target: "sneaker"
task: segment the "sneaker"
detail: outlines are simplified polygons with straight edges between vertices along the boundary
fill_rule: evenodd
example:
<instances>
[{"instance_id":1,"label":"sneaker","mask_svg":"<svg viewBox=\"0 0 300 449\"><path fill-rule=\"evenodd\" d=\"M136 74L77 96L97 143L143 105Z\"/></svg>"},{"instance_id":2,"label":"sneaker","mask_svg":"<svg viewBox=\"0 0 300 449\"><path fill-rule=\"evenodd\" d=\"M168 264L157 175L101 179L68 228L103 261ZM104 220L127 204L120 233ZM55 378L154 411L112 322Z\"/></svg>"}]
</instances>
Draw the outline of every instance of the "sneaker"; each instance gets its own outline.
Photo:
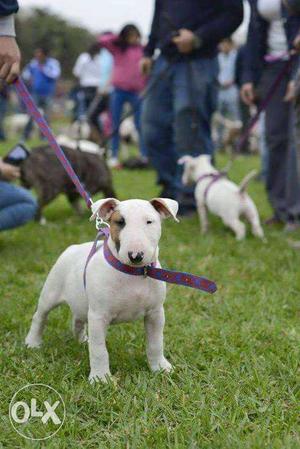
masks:
<instances>
[{"instance_id":1,"label":"sneaker","mask_svg":"<svg viewBox=\"0 0 300 449\"><path fill-rule=\"evenodd\" d=\"M108 159L107 163L110 168L115 168L120 169L122 167L120 161L116 158L112 157Z\"/></svg>"},{"instance_id":2,"label":"sneaker","mask_svg":"<svg viewBox=\"0 0 300 449\"><path fill-rule=\"evenodd\" d=\"M281 219L275 215L273 216L268 219L264 221L264 224L268 226L278 225L283 223Z\"/></svg>"}]
</instances>

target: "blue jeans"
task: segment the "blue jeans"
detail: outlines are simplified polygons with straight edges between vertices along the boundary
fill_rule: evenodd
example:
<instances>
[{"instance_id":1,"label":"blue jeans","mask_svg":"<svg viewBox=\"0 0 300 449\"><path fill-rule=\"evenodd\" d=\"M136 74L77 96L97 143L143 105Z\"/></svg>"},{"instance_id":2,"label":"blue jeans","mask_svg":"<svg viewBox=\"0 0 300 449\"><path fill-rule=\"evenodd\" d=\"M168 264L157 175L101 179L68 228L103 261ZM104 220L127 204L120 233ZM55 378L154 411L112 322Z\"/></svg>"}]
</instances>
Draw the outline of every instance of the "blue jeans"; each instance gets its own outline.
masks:
<instances>
[{"instance_id":1,"label":"blue jeans","mask_svg":"<svg viewBox=\"0 0 300 449\"><path fill-rule=\"evenodd\" d=\"M232 86L226 89L219 88L218 97L218 112L224 117L234 121L240 120L239 99L239 93L238 89L236 85L232 85ZM218 147L221 147L223 140L224 129L224 125L220 125L218 128Z\"/></svg>"},{"instance_id":2,"label":"blue jeans","mask_svg":"<svg viewBox=\"0 0 300 449\"><path fill-rule=\"evenodd\" d=\"M133 109L135 126L138 132L140 141L140 152L143 157L147 157L147 151L142 138L141 133L141 118L142 102L138 94L136 93L115 88L111 95L110 103L110 107L112 116L112 121L113 131L118 130L121 121L123 109L125 103L129 103ZM120 141L119 133L115 131L112 140L112 153L113 157L117 158L118 156Z\"/></svg>"},{"instance_id":3,"label":"blue jeans","mask_svg":"<svg viewBox=\"0 0 300 449\"><path fill-rule=\"evenodd\" d=\"M213 154L214 150L211 134L211 121L212 115L216 108L217 98L217 84L218 64L216 59L208 59L200 58L188 62L184 61L172 63L168 70L168 61L161 55L155 63L150 80L152 87L144 101L142 123L143 137L148 150L149 157L158 175L158 181L168 190L168 195L181 201L181 195L186 193L191 197L192 193L191 189L184 188L181 181L182 168L177 164L178 158L185 154L196 156L200 154Z\"/></svg>"},{"instance_id":4,"label":"blue jeans","mask_svg":"<svg viewBox=\"0 0 300 449\"><path fill-rule=\"evenodd\" d=\"M36 104L38 108L42 110L43 112L44 117L49 124L49 113L50 105L52 98L52 96L47 96L36 94L32 94L33 97ZM23 137L25 140L29 139L32 132L33 126L33 120L30 116L29 119L23 133Z\"/></svg>"},{"instance_id":5,"label":"blue jeans","mask_svg":"<svg viewBox=\"0 0 300 449\"><path fill-rule=\"evenodd\" d=\"M6 182L0 181L0 231L14 228L22 225L34 218L37 208L37 203L29 191L25 189Z\"/></svg>"}]
</instances>

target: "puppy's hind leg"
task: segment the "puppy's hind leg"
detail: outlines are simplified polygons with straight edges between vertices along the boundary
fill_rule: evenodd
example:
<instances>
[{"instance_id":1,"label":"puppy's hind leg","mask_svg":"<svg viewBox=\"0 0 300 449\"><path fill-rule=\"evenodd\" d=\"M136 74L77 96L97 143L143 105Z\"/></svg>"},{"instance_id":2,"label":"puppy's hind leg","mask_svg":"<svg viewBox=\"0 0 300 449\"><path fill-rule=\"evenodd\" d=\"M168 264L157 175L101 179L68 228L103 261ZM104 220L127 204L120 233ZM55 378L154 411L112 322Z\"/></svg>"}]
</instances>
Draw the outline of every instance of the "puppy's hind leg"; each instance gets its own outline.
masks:
<instances>
[{"instance_id":1,"label":"puppy's hind leg","mask_svg":"<svg viewBox=\"0 0 300 449\"><path fill-rule=\"evenodd\" d=\"M245 224L238 218L240 217L223 217L223 221L225 225L232 229L235 234L237 240L240 241L244 239L246 234L246 229Z\"/></svg>"},{"instance_id":2,"label":"puppy's hind leg","mask_svg":"<svg viewBox=\"0 0 300 449\"><path fill-rule=\"evenodd\" d=\"M264 232L261 226L259 215L256 207L252 200L249 198L247 198L244 211L244 215L251 225L253 235L262 239L264 239Z\"/></svg>"},{"instance_id":3,"label":"puppy's hind leg","mask_svg":"<svg viewBox=\"0 0 300 449\"><path fill-rule=\"evenodd\" d=\"M49 275L42 290L39 300L37 309L33 316L31 326L28 334L25 340L26 346L30 348L36 348L40 346L42 342L42 336L47 317L50 311L62 303L61 296L61 285L59 281L57 284L56 274L54 271L55 265L49 274Z\"/></svg>"},{"instance_id":4,"label":"puppy's hind leg","mask_svg":"<svg viewBox=\"0 0 300 449\"><path fill-rule=\"evenodd\" d=\"M82 319L79 317L74 315L73 318L72 326L73 328L73 334L75 338L80 342L78 343L84 343L88 341L88 338L86 330L86 320Z\"/></svg>"}]
</instances>

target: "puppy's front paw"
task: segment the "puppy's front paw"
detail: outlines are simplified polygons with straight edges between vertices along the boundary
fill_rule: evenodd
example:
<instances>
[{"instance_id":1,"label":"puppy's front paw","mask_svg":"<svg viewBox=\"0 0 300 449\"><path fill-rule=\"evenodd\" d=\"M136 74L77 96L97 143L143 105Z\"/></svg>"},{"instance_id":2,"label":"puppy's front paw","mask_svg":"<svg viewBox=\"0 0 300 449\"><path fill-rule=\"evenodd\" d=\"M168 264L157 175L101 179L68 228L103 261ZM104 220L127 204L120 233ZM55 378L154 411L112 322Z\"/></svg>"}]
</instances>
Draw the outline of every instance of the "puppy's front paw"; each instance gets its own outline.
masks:
<instances>
[{"instance_id":1,"label":"puppy's front paw","mask_svg":"<svg viewBox=\"0 0 300 449\"><path fill-rule=\"evenodd\" d=\"M109 371L107 372L95 372L91 371L90 375L89 376L89 381L92 385L100 382L105 383L107 383L112 377L111 373Z\"/></svg>"},{"instance_id":2,"label":"puppy's front paw","mask_svg":"<svg viewBox=\"0 0 300 449\"><path fill-rule=\"evenodd\" d=\"M28 334L25 340L25 346L31 349L38 348L41 346L42 342L41 338L30 336L32 335Z\"/></svg>"},{"instance_id":3,"label":"puppy's front paw","mask_svg":"<svg viewBox=\"0 0 300 449\"><path fill-rule=\"evenodd\" d=\"M168 360L164 357L158 362L150 365L151 370L154 372L159 371L161 370L167 372L171 372L173 369L173 367Z\"/></svg>"}]
</instances>

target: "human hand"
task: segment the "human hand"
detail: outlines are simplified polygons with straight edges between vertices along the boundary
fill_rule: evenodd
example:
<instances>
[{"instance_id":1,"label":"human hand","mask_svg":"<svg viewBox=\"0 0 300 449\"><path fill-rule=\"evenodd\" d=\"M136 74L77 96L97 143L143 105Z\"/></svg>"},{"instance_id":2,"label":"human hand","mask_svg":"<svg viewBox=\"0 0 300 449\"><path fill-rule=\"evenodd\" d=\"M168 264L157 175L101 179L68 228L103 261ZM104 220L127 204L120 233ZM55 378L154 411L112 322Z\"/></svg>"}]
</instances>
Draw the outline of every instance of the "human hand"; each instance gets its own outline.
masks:
<instances>
[{"instance_id":1,"label":"human hand","mask_svg":"<svg viewBox=\"0 0 300 449\"><path fill-rule=\"evenodd\" d=\"M9 181L12 181L20 178L20 169L10 164L5 163L2 161L0 161L0 172L3 176L3 177Z\"/></svg>"},{"instance_id":2,"label":"human hand","mask_svg":"<svg viewBox=\"0 0 300 449\"><path fill-rule=\"evenodd\" d=\"M254 88L253 83L245 83L242 87L240 93L242 100L245 104L249 106L253 104L255 97Z\"/></svg>"},{"instance_id":3,"label":"human hand","mask_svg":"<svg viewBox=\"0 0 300 449\"><path fill-rule=\"evenodd\" d=\"M294 48L298 54L299 52L300 54L300 34L298 34L294 40L293 43Z\"/></svg>"},{"instance_id":4,"label":"human hand","mask_svg":"<svg viewBox=\"0 0 300 449\"><path fill-rule=\"evenodd\" d=\"M0 36L0 78L8 83L12 83L20 74L20 67L21 57L19 48L14 37Z\"/></svg>"},{"instance_id":5,"label":"human hand","mask_svg":"<svg viewBox=\"0 0 300 449\"><path fill-rule=\"evenodd\" d=\"M287 86L286 93L283 99L284 102L289 102L294 100L295 98L295 83L294 81L290 81Z\"/></svg>"},{"instance_id":6,"label":"human hand","mask_svg":"<svg viewBox=\"0 0 300 449\"><path fill-rule=\"evenodd\" d=\"M148 57L143 57L140 62L140 70L143 75L148 76L150 73L153 65L153 61L152 58Z\"/></svg>"},{"instance_id":7,"label":"human hand","mask_svg":"<svg viewBox=\"0 0 300 449\"><path fill-rule=\"evenodd\" d=\"M180 53L187 54L191 53L194 50L195 46L195 41L196 37L194 33L192 31L185 29L180 29L177 36L175 36L172 40L173 42L177 47Z\"/></svg>"}]
</instances>

